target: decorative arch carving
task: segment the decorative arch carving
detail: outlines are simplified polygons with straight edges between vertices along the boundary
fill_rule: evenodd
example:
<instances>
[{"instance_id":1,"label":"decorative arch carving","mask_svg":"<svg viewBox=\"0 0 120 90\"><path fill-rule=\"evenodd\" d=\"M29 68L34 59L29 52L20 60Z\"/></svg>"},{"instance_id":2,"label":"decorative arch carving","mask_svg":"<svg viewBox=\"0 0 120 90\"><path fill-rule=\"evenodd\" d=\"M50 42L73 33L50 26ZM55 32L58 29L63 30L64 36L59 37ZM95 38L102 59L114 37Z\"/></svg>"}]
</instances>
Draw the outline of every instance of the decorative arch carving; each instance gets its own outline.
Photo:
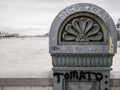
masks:
<instances>
[{"instance_id":1,"label":"decorative arch carving","mask_svg":"<svg viewBox=\"0 0 120 90\"><path fill-rule=\"evenodd\" d=\"M98 42L96 43L100 42L104 43L105 41L106 34L107 34L105 30L106 30L106 27L102 21L92 14L88 13L81 13L83 14L78 15L80 14L76 14L71 16L67 18L66 19L61 26L59 30L58 37L58 41L59 39L58 43L60 44L61 43L65 43L63 44L67 43L71 44L75 43L74 44L78 43L76 44L80 43L84 44L85 43L93 43L91 44Z\"/></svg>"}]
</instances>

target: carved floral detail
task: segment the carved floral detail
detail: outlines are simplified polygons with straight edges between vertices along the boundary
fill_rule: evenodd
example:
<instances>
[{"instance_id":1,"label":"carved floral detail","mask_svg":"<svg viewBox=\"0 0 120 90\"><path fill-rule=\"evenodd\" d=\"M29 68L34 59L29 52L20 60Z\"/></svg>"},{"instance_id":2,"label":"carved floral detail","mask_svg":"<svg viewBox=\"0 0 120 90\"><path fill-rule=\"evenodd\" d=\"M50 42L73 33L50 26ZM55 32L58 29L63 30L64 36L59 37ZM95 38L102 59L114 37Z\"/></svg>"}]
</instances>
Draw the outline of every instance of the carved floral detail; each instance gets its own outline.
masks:
<instances>
[{"instance_id":1,"label":"carved floral detail","mask_svg":"<svg viewBox=\"0 0 120 90\"><path fill-rule=\"evenodd\" d=\"M62 35L63 40L68 41L77 41L75 42L84 41L101 41L103 37L103 35L101 31L100 30L100 25L96 23L96 22L89 18L84 17L80 17L82 18L73 19L71 23L69 23L65 26L65 30Z\"/></svg>"}]
</instances>

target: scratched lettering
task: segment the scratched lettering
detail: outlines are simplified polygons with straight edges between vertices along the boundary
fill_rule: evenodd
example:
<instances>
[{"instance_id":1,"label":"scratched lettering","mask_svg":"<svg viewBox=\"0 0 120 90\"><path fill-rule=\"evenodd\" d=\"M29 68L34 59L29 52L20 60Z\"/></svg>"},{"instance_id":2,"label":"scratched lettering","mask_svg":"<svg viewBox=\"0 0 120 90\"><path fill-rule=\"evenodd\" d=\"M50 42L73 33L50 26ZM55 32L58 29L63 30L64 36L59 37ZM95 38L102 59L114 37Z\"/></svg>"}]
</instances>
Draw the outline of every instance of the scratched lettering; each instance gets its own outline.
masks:
<instances>
[{"instance_id":1,"label":"scratched lettering","mask_svg":"<svg viewBox=\"0 0 120 90\"><path fill-rule=\"evenodd\" d=\"M111 18L110 17L107 13L108 12L104 11L101 9L95 6L91 7L89 9L91 12L96 14L102 17L103 19L107 17L107 18Z\"/></svg>"},{"instance_id":2,"label":"scratched lettering","mask_svg":"<svg viewBox=\"0 0 120 90\"><path fill-rule=\"evenodd\" d=\"M64 19L71 14L79 11L84 7L82 7L79 5L75 5L67 8L59 14L59 17L62 19Z\"/></svg>"},{"instance_id":3,"label":"scratched lettering","mask_svg":"<svg viewBox=\"0 0 120 90\"><path fill-rule=\"evenodd\" d=\"M80 11L89 11L96 14L100 16L104 19L105 18L110 18L110 17L107 13L107 12L95 6L89 7L90 6L85 6L75 5L70 7L69 7L62 11L59 15L59 16L61 19L65 19L65 18L73 13Z\"/></svg>"}]
</instances>

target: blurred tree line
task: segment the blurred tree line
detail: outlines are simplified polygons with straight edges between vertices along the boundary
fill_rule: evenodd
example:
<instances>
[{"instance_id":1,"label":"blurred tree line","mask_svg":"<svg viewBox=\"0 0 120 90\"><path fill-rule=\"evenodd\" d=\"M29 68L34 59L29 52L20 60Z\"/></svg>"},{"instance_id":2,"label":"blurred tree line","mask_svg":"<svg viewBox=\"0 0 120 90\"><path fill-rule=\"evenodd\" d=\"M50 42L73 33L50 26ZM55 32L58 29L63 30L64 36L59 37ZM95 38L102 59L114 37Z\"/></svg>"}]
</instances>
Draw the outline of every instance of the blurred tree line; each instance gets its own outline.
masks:
<instances>
[{"instance_id":1,"label":"blurred tree line","mask_svg":"<svg viewBox=\"0 0 120 90\"><path fill-rule=\"evenodd\" d=\"M0 38L9 37L17 37L21 35L18 34L11 34L7 32L4 32L0 31Z\"/></svg>"},{"instance_id":2,"label":"blurred tree line","mask_svg":"<svg viewBox=\"0 0 120 90\"><path fill-rule=\"evenodd\" d=\"M117 30L117 40L120 41L120 30Z\"/></svg>"},{"instance_id":3,"label":"blurred tree line","mask_svg":"<svg viewBox=\"0 0 120 90\"><path fill-rule=\"evenodd\" d=\"M119 17L117 24L116 23L117 31L117 40L120 41L120 19Z\"/></svg>"}]
</instances>

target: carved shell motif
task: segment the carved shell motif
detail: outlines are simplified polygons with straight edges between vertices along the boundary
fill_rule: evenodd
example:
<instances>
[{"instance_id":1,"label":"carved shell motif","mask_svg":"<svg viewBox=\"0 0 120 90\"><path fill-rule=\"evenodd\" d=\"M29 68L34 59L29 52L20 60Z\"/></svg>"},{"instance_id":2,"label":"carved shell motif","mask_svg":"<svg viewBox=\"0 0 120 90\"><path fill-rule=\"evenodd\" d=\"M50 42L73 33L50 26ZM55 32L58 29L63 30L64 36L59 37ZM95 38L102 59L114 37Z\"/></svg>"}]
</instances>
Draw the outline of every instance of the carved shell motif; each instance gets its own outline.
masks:
<instances>
[{"instance_id":1,"label":"carved shell motif","mask_svg":"<svg viewBox=\"0 0 120 90\"><path fill-rule=\"evenodd\" d=\"M69 23L65 26L65 30L62 35L63 40L68 41L77 41L75 42L84 41L101 41L103 38L103 34L100 30L100 25L96 23L96 22L89 18L82 17L78 19L73 19L71 23Z\"/></svg>"}]
</instances>

